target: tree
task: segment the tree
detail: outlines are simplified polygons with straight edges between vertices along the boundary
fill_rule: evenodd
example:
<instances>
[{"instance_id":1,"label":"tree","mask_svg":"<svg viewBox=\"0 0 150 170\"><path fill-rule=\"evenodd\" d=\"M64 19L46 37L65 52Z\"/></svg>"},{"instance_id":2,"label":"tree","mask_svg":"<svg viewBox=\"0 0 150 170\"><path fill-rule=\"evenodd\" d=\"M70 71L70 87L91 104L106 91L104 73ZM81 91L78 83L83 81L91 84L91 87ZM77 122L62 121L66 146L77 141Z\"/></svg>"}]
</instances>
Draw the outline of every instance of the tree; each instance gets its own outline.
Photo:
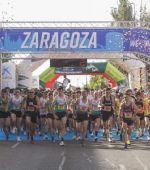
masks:
<instances>
[{"instance_id":1,"label":"tree","mask_svg":"<svg viewBox=\"0 0 150 170\"><path fill-rule=\"evenodd\" d=\"M119 0L120 4L119 4L118 8L113 8L111 12L111 14L114 20L117 21L132 21L134 20L134 16L132 7L131 3L127 0Z\"/></svg>"},{"instance_id":2,"label":"tree","mask_svg":"<svg viewBox=\"0 0 150 170\"><path fill-rule=\"evenodd\" d=\"M150 11L147 10L146 6L143 7L145 8L141 8L140 15L140 20L142 23L142 25L140 26L150 28L150 23L149 25L150 19Z\"/></svg>"},{"instance_id":3,"label":"tree","mask_svg":"<svg viewBox=\"0 0 150 170\"><path fill-rule=\"evenodd\" d=\"M112 8L111 10L111 14L114 20L117 21L134 21L139 19L137 18L135 18L135 9L133 9L133 3L131 3L127 0L119 0L119 3L118 8ZM140 18L139 20L143 22L147 22L147 25L150 21L150 11L147 10L146 5L144 7L140 9ZM123 24L119 26L124 26Z\"/></svg>"},{"instance_id":4,"label":"tree","mask_svg":"<svg viewBox=\"0 0 150 170\"><path fill-rule=\"evenodd\" d=\"M149 22L150 20L150 11L147 11L147 9L145 5L144 8L141 9L140 20L141 21Z\"/></svg>"},{"instance_id":5,"label":"tree","mask_svg":"<svg viewBox=\"0 0 150 170\"><path fill-rule=\"evenodd\" d=\"M135 18L135 10L133 14L132 2L131 4L128 0L119 0L119 3L118 8L114 8L111 10L111 14L114 20L117 21L133 21L137 20L141 21L140 26L143 27L150 28L150 11L147 10L146 5L145 5L143 9L141 6L140 13L140 17L139 19ZM120 24L116 26L130 26L123 23ZM136 54L136 55L138 58L142 58L144 57L140 54ZM144 58L146 58L145 55Z\"/></svg>"},{"instance_id":6,"label":"tree","mask_svg":"<svg viewBox=\"0 0 150 170\"><path fill-rule=\"evenodd\" d=\"M115 21L134 21L135 19L135 11L133 12L132 4L127 0L119 0L119 3L118 8L112 8L111 13L112 16ZM119 23L119 26L129 26L129 23L125 23L121 22L123 23Z\"/></svg>"},{"instance_id":7,"label":"tree","mask_svg":"<svg viewBox=\"0 0 150 170\"><path fill-rule=\"evenodd\" d=\"M91 89L97 89L95 90L106 87L108 83L107 82L101 75L94 75L96 76L91 76L91 78L88 85L86 86Z\"/></svg>"}]
</instances>

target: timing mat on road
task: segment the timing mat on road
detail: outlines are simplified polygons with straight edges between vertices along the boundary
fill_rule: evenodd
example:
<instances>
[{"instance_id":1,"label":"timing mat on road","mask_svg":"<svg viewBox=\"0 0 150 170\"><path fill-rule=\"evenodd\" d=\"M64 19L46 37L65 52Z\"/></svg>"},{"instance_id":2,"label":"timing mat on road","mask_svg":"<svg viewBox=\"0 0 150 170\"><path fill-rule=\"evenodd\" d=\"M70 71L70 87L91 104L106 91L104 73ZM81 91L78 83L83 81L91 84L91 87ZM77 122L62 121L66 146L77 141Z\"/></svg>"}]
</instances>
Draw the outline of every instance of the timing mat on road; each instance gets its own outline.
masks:
<instances>
[{"instance_id":1,"label":"timing mat on road","mask_svg":"<svg viewBox=\"0 0 150 170\"><path fill-rule=\"evenodd\" d=\"M65 140L68 141L74 140L75 135L74 134L73 132L66 132L65 136L64 137ZM114 141L119 141L120 139L120 135L117 135L117 133L115 129L114 128L112 132L113 140ZM34 136L34 140L38 141L42 141L44 140L44 136L38 135L38 134ZM16 141L16 134L10 133L9 138L10 141ZM103 139L103 133L101 129L98 134L98 141L102 141ZM0 132L0 141L2 141L6 140L4 133L1 130ZM134 130L131 135L131 140L136 140L134 141L138 140L136 138L136 133ZM87 136L87 140L90 141L94 141L94 137L91 137L91 135L88 131ZM139 140L146 141L147 139L148 133L144 133L144 136L138 139ZM27 135L26 135L22 133L21 134L21 140L26 141L27 139ZM59 142L60 138L58 134L54 134L56 135L54 137L56 141L58 140ZM51 137L52 136L48 135L48 139L46 139L51 141Z\"/></svg>"}]
</instances>

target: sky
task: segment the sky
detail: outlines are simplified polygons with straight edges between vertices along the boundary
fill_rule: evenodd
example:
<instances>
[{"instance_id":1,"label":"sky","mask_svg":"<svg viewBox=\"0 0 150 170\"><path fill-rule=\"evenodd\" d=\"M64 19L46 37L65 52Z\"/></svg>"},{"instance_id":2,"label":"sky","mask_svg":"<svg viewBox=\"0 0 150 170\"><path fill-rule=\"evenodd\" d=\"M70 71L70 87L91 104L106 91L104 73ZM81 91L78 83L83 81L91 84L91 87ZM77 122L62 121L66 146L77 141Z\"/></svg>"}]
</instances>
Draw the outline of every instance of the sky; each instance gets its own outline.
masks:
<instances>
[{"instance_id":1,"label":"sky","mask_svg":"<svg viewBox=\"0 0 150 170\"><path fill-rule=\"evenodd\" d=\"M111 16L111 9L117 7L119 3L119 0L0 0L0 20L3 21L7 21L5 20L12 21L112 21L113 19ZM147 8L150 9L150 0L129 0L132 5L135 6L135 11L136 17L139 17L140 5L142 1L142 3L143 7L146 3ZM70 76L71 81L73 85L83 85L83 82L85 82L86 77L83 78L81 77L72 78L72 76ZM89 80L89 76L87 79ZM61 78L60 81L62 81Z\"/></svg>"},{"instance_id":2,"label":"sky","mask_svg":"<svg viewBox=\"0 0 150 170\"><path fill-rule=\"evenodd\" d=\"M1 16L0 20L7 20L12 21L10 20L21 21L72 21L111 21L112 19L110 12L112 7L114 8L118 6L119 0L0 0L0 12ZM136 15L139 15L139 10L141 2L142 1L143 7L145 3L148 9L150 9L150 0L129 0L134 6L135 3L135 11Z\"/></svg>"}]
</instances>

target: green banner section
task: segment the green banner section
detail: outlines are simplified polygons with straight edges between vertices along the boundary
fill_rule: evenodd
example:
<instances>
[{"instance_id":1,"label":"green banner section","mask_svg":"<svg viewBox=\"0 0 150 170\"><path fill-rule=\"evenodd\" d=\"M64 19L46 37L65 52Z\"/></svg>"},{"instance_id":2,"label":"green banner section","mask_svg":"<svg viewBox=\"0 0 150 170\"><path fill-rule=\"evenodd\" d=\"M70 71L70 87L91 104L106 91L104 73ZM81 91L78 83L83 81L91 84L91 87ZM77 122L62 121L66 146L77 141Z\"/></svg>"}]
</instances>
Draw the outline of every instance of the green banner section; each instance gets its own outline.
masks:
<instances>
[{"instance_id":1,"label":"green banner section","mask_svg":"<svg viewBox=\"0 0 150 170\"><path fill-rule=\"evenodd\" d=\"M105 73L111 78L117 82L120 82L126 79L126 76L120 72L117 68L110 63L108 62L104 62L102 63L88 63L87 67L86 68L82 68L82 72L83 74L86 73L94 73L96 74L101 73ZM41 83L40 83L42 86L43 87L45 83L46 83L50 80L56 75L55 72L55 68L53 67L51 67L47 69L40 75L40 79Z\"/></svg>"},{"instance_id":2,"label":"green banner section","mask_svg":"<svg viewBox=\"0 0 150 170\"><path fill-rule=\"evenodd\" d=\"M121 81L126 79L125 75L120 72L117 68L110 63L108 61L105 71L105 73L109 76L114 80L117 82Z\"/></svg>"},{"instance_id":3,"label":"green banner section","mask_svg":"<svg viewBox=\"0 0 150 170\"><path fill-rule=\"evenodd\" d=\"M43 81L39 80L40 88L44 89L45 87L45 83Z\"/></svg>"},{"instance_id":4,"label":"green banner section","mask_svg":"<svg viewBox=\"0 0 150 170\"><path fill-rule=\"evenodd\" d=\"M92 73L97 72L104 73L106 68L107 62L102 62L104 63L88 63L86 68L83 68L83 73Z\"/></svg>"},{"instance_id":5,"label":"green banner section","mask_svg":"<svg viewBox=\"0 0 150 170\"><path fill-rule=\"evenodd\" d=\"M56 75L55 72L55 68L54 67L50 67L44 71L40 76L40 80L45 83L47 82Z\"/></svg>"}]
</instances>

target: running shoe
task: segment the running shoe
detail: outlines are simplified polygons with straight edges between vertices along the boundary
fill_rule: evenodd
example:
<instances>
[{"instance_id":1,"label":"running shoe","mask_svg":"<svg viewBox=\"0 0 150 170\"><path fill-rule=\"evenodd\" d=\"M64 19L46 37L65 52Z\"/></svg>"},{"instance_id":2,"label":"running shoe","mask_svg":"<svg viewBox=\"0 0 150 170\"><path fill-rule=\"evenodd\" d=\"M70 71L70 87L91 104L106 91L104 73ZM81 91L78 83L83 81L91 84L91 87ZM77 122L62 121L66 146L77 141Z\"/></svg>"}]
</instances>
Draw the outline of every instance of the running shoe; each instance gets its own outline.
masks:
<instances>
[{"instance_id":1,"label":"running shoe","mask_svg":"<svg viewBox=\"0 0 150 170\"><path fill-rule=\"evenodd\" d=\"M108 135L108 141L111 142L112 142L112 132L109 132Z\"/></svg>"},{"instance_id":2,"label":"running shoe","mask_svg":"<svg viewBox=\"0 0 150 170\"><path fill-rule=\"evenodd\" d=\"M57 128L55 132L57 135L59 132Z\"/></svg>"},{"instance_id":3,"label":"running shoe","mask_svg":"<svg viewBox=\"0 0 150 170\"><path fill-rule=\"evenodd\" d=\"M140 137L143 137L144 135L145 134L141 132Z\"/></svg>"},{"instance_id":4,"label":"running shoe","mask_svg":"<svg viewBox=\"0 0 150 170\"><path fill-rule=\"evenodd\" d=\"M21 142L21 140L20 136L17 136L17 142Z\"/></svg>"},{"instance_id":5,"label":"running shoe","mask_svg":"<svg viewBox=\"0 0 150 170\"><path fill-rule=\"evenodd\" d=\"M12 132L14 135L16 133L17 129L16 127L13 127Z\"/></svg>"},{"instance_id":6,"label":"running shoe","mask_svg":"<svg viewBox=\"0 0 150 170\"><path fill-rule=\"evenodd\" d=\"M64 146L64 141L62 141L58 144L61 146Z\"/></svg>"},{"instance_id":7,"label":"running shoe","mask_svg":"<svg viewBox=\"0 0 150 170\"><path fill-rule=\"evenodd\" d=\"M94 137L94 133L93 132L89 135L92 137Z\"/></svg>"},{"instance_id":8,"label":"running shoe","mask_svg":"<svg viewBox=\"0 0 150 170\"><path fill-rule=\"evenodd\" d=\"M80 141L81 139L80 135L79 137L78 135L76 138L77 141Z\"/></svg>"},{"instance_id":9,"label":"running shoe","mask_svg":"<svg viewBox=\"0 0 150 170\"><path fill-rule=\"evenodd\" d=\"M124 147L124 149L128 149L128 147L127 142Z\"/></svg>"},{"instance_id":10,"label":"running shoe","mask_svg":"<svg viewBox=\"0 0 150 170\"><path fill-rule=\"evenodd\" d=\"M68 126L66 129L67 132L70 132L70 128Z\"/></svg>"},{"instance_id":11,"label":"running shoe","mask_svg":"<svg viewBox=\"0 0 150 170\"><path fill-rule=\"evenodd\" d=\"M43 139L46 140L48 140L48 135L44 135Z\"/></svg>"},{"instance_id":12,"label":"running shoe","mask_svg":"<svg viewBox=\"0 0 150 170\"><path fill-rule=\"evenodd\" d=\"M147 140L150 140L150 136L149 137L148 135Z\"/></svg>"},{"instance_id":13,"label":"running shoe","mask_svg":"<svg viewBox=\"0 0 150 170\"><path fill-rule=\"evenodd\" d=\"M98 137L95 137L94 141L95 139L95 142L98 142Z\"/></svg>"},{"instance_id":14,"label":"running shoe","mask_svg":"<svg viewBox=\"0 0 150 170\"><path fill-rule=\"evenodd\" d=\"M131 143L129 139L127 142L128 145L131 145Z\"/></svg>"},{"instance_id":15,"label":"running shoe","mask_svg":"<svg viewBox=\"0 0 150 170\"><path fill-rule=\"evenodd\" d=\"M110 136L108 139L108 142L112 142L112 138Z\"/></svg>"},{"instance_id":16,"label":"running shoe","mask_svg":"<svg viewBox=\"0 0 150 170\"><path fill-rule=\"evenodd\" d=\"M38 135L41 136L42 136L42 134L39 130Z\"/></svg>"},{"instance_id":17,"label":"running shoe","mask_svg":"<svg viewBox=\"0 0 150 170\"><path fill-rule=\"evenodd\" d=\"M76 135L73 135L73 140L77 139L76 138Z\"/></svg>"},{"instance_id":18,"label":"running shoe","mask_svg":"<svg viewBox=\"0 0 150 170\"><path fill-rule=\"evenodd\" d=\"M136 131L136 139L139 139L140 132L138 128Z\"/></svg>"}]
</instances>

